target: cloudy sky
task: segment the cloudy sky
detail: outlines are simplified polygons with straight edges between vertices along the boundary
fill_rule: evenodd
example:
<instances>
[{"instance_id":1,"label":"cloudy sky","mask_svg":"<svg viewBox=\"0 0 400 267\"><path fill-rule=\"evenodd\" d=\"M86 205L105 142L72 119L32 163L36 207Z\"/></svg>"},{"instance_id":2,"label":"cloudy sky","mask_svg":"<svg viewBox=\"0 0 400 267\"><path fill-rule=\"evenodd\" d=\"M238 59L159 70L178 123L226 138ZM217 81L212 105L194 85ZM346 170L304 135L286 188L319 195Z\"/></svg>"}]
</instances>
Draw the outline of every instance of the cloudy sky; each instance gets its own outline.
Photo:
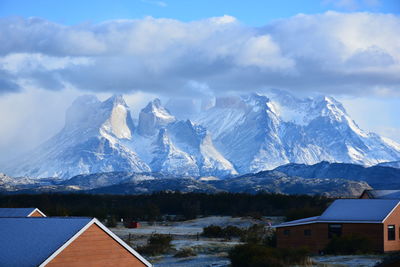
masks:
<instances>
[{"instance_id":1,"label":"cloudy sky","mask_svg":"<svg viewBox=\"0 0 400 267\"><path fill-rule=\"evenodd\" d=\"M363 129L376 132L400 142L400 2L396 0L316 0L300 1L256 0L250 1L228 0L198 0L184 1L172 0L56 1L0 0L0 152L0 161L32 148L59 130L64 123L64 112L76 96L92 93L104 98L113 93L125 94L134 112L143 107L147 101L156 96L163 98L177 96L198 97L236 92L262 91L269 88L279 88L306 95L317 93L331 95L342 101L350 114Z\"/></svg>"}]
</instances>

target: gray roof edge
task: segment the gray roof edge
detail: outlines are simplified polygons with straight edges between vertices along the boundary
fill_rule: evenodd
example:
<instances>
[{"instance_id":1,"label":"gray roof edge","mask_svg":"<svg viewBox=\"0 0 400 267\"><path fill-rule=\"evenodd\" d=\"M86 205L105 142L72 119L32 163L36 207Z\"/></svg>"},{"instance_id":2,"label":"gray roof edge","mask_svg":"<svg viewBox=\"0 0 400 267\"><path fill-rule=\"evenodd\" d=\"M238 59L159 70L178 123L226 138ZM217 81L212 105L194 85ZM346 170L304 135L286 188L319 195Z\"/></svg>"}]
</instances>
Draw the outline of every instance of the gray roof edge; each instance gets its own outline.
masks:
<instances>
[{"instance_id":1,"label":"gray roof edge","mask_svg":"<svg viewBox=\"0 0 400 267\"><path fill-rule=\"evenodd\" d=\"M302 222L290 224L289 223L287 224L283 223L278 225L273 226L273 228L278 228L295 226L311 224L320 223L360 223L375 224L379 224L384 222L382 221L362 221L348 220L350 221L342 220L336 220L338 221L332 220L316 220L314 221Z\"/></svg>"},{"instance_id":2,"label":"gray roof edge","mask_svg":"<svg viewBox=\"0 0 400 267\"><path fill-rule=\"evenodd\" d=\"M400 204L400 200L395 206L394 208L393 206L393 208L386 216L382 221L382 223L388 218L399 205Z\"/></svg>"}]
</instances>

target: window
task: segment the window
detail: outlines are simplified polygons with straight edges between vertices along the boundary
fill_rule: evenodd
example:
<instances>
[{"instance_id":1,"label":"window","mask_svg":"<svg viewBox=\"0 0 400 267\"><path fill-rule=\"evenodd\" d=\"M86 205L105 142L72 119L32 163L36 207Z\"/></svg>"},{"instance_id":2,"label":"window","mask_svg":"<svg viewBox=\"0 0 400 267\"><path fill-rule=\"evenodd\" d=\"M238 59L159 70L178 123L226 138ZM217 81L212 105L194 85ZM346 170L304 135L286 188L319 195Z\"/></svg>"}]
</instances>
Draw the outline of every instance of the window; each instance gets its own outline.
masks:
<instances>
[{"instance_id":1,"label":"window","mask_svg":"<svg viewBox=\"0 0 400 267\"><path fill-rule=\"evenodd\" d=\"M342 233L342 224L329 224L328 227L328 238L330 238L330 239L334 237L335 236L340 237Z\"/></svg>"},{"instance_id":2,"label":"window","mask_svg":"<svg viewBox=\"0 0 400 267\"><path fill-rule=\"evenodd\" d=\"M307 236L311 236L311 229L305 229L304 231L304 235Z\"/></svg>"},{"instance_id":3,"label":"window","mask_svg":"<svg viewBox=\"0 0 400 267\"><path fill-rule=\"evenodd\" d=\"M388 240L395 240L395 226L393 225L388 225Z\"/></svg>"},{"instance_id":4,"label":"window","mask_svg":"<svg viewBox=\"0 0 400 267\"><path fill-rule=\"evenodd\" d=\"M284 230L283 234L286 236L289 236L290 234L290 230Z\"/></svg>"}]
</instances>

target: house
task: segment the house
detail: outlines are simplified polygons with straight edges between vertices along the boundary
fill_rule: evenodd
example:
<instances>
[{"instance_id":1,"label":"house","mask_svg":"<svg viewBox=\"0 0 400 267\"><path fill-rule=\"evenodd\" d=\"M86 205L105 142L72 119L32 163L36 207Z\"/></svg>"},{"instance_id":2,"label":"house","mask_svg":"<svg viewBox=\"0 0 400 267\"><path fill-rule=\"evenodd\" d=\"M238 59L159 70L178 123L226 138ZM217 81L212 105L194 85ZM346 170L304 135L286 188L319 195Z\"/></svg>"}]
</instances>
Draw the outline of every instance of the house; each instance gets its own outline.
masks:
<instances>
[{"instance_id":1,"label":"house","mask_svg":"<svg viewBox=\"0 0 400 267\"><path fill-rule=\"evenodd\" d=\"M335 201L319 216L302 219L283 223L276 226L277 240L277 246L280 248L293 248L306 247L312 252L317 253L322 252L331 239L335 236L342 236L350 234L356 234L363 235L371 240L371 249L377 252L400 251L400 208L399 204L400 200L384 199L341 199Z\"/></svg>"},{"instance_id":2,"label":"house","mask_svg":"<svg viewBox=\"0 0 400 267\"><path fill-rule=\"evenodd\" d=\"M96 219L91 218L73 217L51 217L47 218L35 217L36 218L29 217L27 218L0 218L0 266L17 266L21 267L28 266L152 266L150 263Z\"/></svg>"},{"instance_id":3,"label":"house","mask_svg":"<svg viewBox=\"0 0 400 267\"><path fill-rule=\"evenodd\" d=\"M364 190L360 197L360 199L400 199L400 190Z\"/></svg>"},{"instance_id":4,"label":"house","mask_svg":"<svg viewBox=\"0 0 400 267\"><path fill-rule=\"evenodd\" d=\"M0 208L0 218L7 217L46 217L46 216L43 212L36 208Z\"/></svg>"}]
</instances>

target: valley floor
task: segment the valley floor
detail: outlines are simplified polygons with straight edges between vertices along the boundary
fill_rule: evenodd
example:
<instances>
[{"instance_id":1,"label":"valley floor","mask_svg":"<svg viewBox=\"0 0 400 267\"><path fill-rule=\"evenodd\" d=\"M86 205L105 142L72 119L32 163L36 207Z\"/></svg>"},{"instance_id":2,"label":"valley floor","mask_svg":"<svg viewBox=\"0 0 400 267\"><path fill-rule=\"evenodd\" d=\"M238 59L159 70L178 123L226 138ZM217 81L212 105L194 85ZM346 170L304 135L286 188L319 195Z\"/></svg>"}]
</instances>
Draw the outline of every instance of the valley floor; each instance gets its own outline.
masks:
<instances>
[{"instance_id":1,"label":"valley floor","mask_svg":"<svg viewBox=\"0 0 400 267\"><path fill-rule=\"evenodd\" d=\"M245 228L254 224L265 223L277 224L282 221L282 217L270 217L259 220L248 218L221 216L211 216L188 221L176 222L154 223L142 222L140 228L130 229L121 226L110 229L124 240L129 240L133 246L144 245L151 234L169 234L173 236L172 244L175 250L179 250L183 248L190 248L198 255L193 257L180 258L174 257L173 254L169 254L151 257L148 259L157 267L170 267L174 266L183 267L222 267L229 266L228 251L236 245L240 244L239 240L226 240L215 238L205 238L200 235L204 227L211 225L217 225L223 227L230 225ZM383 258L380 254L356 256L317 256L312 258L315 267L372 267Z\"/></svg>"}]
</instances>

